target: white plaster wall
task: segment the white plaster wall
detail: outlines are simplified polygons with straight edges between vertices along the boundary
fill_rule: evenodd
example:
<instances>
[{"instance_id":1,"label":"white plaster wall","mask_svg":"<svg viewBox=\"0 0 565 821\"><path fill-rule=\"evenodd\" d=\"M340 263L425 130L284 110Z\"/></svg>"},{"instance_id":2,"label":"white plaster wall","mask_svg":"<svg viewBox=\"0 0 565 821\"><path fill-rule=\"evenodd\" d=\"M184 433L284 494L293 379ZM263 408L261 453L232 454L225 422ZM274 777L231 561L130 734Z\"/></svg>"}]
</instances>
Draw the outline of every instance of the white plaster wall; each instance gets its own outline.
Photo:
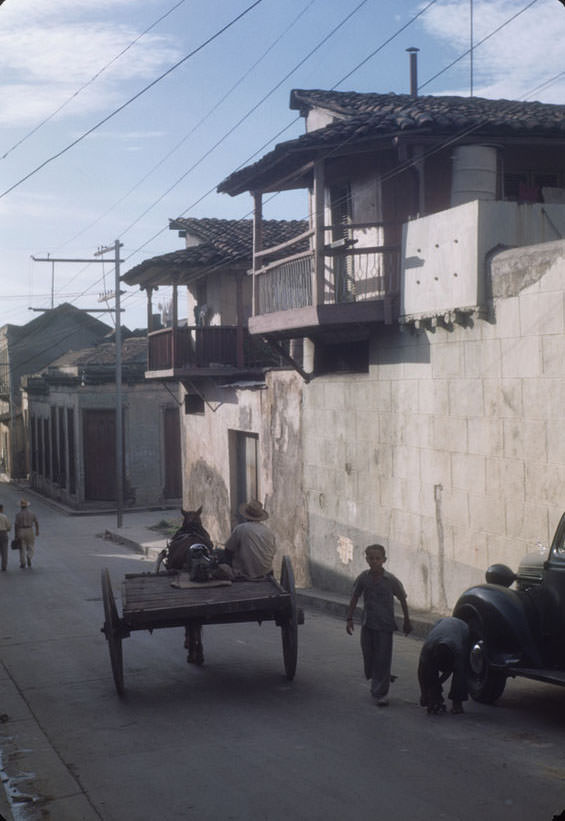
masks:
<instances>
[{"instance_id":1,"label":"white plaster wall","mask_svg":"<svg viewBox=\"0 0 565 821\"><path fill-rule=\"evenodd\" d=\"M370 372L365 375L347 375L316 378L304 390L304 469L313 583L345 592L364 565L363 550L370 542L381 541L389 552L388 568L403 580L413 607L448 612L464 588L483 579L487 565L501 561L516 569L520 558L539 540L547 544L565 506L563 491L565 480L565 241L500 252L492 261L492 316L488 321L477 317L470 326L411 332L383 328L373 340Z\"/></svg>"},{"instance_id":2,"label":"white plaster wall","mask_svg":"<svg viewBox=\"0 0 565 821\"><path fill-rule=\"evenodd\" d=\"M198 384L202 394L206 399L204 414L182 415L183 478L184 508L195 508L203 504L203 521L215 544L224 544L235 521L231 520L229 431L240 431L258 435L258 473L259 495L270 515L269 525L274 531L277 543L276 568L278 572L281 557L286 554L291 557L298 585L304 586L309 582L307 556L306 517L301 470L302 424L302 379L292 371L277 371L267 374L265 388L221 388L211 382Z\"/></svg>"}]
</instances>

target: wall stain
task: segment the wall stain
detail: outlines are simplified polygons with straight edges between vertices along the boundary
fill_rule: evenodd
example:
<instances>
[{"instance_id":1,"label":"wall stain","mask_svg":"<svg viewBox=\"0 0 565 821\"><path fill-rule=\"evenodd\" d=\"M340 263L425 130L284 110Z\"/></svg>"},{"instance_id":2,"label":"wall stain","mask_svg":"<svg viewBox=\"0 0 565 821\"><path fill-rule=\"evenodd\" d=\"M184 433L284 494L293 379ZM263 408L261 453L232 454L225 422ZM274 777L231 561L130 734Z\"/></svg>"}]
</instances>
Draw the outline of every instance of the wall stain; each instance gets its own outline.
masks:
<instances>
[{"instance_id":1,"label":"wall stain","mask_svg":"<svg viewBox=\"0 0 565 821\"><path fill-rule=\"evenodd\" d=\"M446 612L448 608L446 591L445 586L445 540L444 527L442 519L442 506L441 508L443 486L437 483L434 487L434 495L436 522L438 541L438 570L439 592L439 605L442 612Z\"/></svg>"}]
</instances>

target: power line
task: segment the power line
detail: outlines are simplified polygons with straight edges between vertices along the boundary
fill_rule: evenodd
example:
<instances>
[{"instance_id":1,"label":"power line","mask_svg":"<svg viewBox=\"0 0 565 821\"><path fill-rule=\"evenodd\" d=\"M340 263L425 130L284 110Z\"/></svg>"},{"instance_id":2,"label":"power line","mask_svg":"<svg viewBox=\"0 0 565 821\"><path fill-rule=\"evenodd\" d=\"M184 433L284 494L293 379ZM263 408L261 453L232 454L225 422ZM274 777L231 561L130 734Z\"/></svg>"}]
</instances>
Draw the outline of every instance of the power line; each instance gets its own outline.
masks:
<instances>
[{"instance_id":1,"label":"power line","mask_svg":"<svg viewBox=\"0 0 565 821\"><path fill-rule=\"evenodd\" d=\"M433 5L438 1L436 0L431 0L427 5L418 12L405 24L384 41L373 51L369 54L348 73L340 79L337 83L332 86L332 90L335 89L344 82L364 65L385 47L402 33L420 17Z\"/></svg>"},{"instance_id":2,"label":"power line","mask_svg":"<svg viewBox=\"0 0 565 821\"><path fill-rule=\"evenodd\" d=\"M393 35L385 41L346 75L333 86L334 89L339 85L387 44L403 31L437 1L433 0L427 6L411 18L409 22L403 26ZM439 146L426 153L424 158L445 148L480 127L481 123L461 132ZM538 0L534 0L519 12L513 15L474 46L476 48L494 35L534 4ZM299 119L295 118L292 122L287 125L238 167L239 168L244 166L269 144ZM166 230L169 226L165 226L140 246L128 255L126 259L130 259ZM392 179L414 165L414 161L408 161L387 175L382 180ZM215 185L183 211L180 216L183 216L213 192L217 186ZM534 93L539 88L545 88L565 73L561 72L546 81L530 93ZM334 147L328 156L343 147L349 140L345 140L340 146ZM468 50L458 58L457 62L470 52ZM241 219L249 218L249 213ZM430 83L433 78L425 82ZM275 193L271 199L279 194ZM442 72L447 70L447 66Z\"/></svg>"},{"instance_id":3,"label":"power line","mask_svg":"<svg viewBox=\"0 0 565 821\"><path fill-rule=\"evenodd\" d=\"M17 148L38 131L68 105L73 100L100 77L104 72L118 60L140 40L144 36L148 33L186 1L180 0L176 4L156 20L142 32L123 49L94 74L88 81L81 86L50 114L39 123L19 140L0 157L3 161Z\"/></svg>"},{"instance_id":4,"label":"power line","mask_svg":"<svg viewBox=\"0 0 565 821\"><path fill-rule=\"evenodd\" d=\"M263 53L239 78L192 128L136 183L118 200L99 217L72 237L59 247L63 247L76 239L88 230L96 225L124 201L178 150L203 124L231 95L256 68L303 16L311 6L319 0L310 0L292 21L270 45Z\"/></svg>"},{"instance_id":5,"label":"power line","mask_svg":"<svg viewBox=\"0 0 565 821\"><path fill-rule=\"evenodd\" d=\"M254 105L218 140L184 173L132 223L119 233L122 237L133 227L154 207L178 185L240 126L244 122L291 76L338 31L369 1L361 0L355 8L349 13L303 58Z\"/></svg>"},{"instance_id":6,"label":"power line","mask_svg":"<svg viewBox=\"0 0 565 821\"><path fill-rule=\"evenodd\" d=\"M61 150L47 159L0 194L0 200L53 161L67 152L111 119L173 72L191 58L220 36L264 0L256 0L251 5L198 46L121 105Z\"/></svg>"},{"instance_id":7,"label":"power line","mask_svg":"<svg viewBox=\"0 0 565 821\"><path fill-rule=\"evenodd\" d=\"M463 59L468 55L475 52L477 48L492 37L535 4L539 0L532 0L527 5L513 15L466 51L441 70L435 74L419 86L418 90L423 88Z\"/></svg>"}]
</instances>

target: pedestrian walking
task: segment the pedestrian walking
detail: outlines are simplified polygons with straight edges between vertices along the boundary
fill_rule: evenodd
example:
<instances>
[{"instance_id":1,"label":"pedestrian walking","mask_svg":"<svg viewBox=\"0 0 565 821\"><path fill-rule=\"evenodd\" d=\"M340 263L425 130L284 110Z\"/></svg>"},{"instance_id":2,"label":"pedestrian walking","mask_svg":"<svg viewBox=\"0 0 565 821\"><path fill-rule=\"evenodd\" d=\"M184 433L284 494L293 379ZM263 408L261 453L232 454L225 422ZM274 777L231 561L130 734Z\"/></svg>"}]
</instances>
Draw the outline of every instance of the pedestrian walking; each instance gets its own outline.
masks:
<instances>
[{"instance_id":1,"label":"pedestrian walking","mask_svg":"<svg viewBox=\"0 0 565 821\"><path fill-rule=\"evenodd\" d=\"M442 691L442 685L451 675L451 684L448 697L452 702L451 712L455 714L463 713L463 702L468 699L467 682L467 667L470 645L470 634L468 626L463 620L453 617L446 617L437 621L430 630L421 650L418 669L418 677L421 693L420 705L427 708L428 714L436 714L446 711Z\"/></svg>"},{"instance_id":2,"label":"pedestrian walking","mask_svg":"<svg viewBox=\"0 0 565 821\"><path fill-rule=\"evenodd\" d=\"M393 642L393 633L398 629L394 614L394 597L400 602L404 618L403 631L406 636L412 631L404 586L394 575L385 571L386 553L385 548L379 544L368 545L365 551L366 560L370 569L361 573L355 581L347 615L346 630L350 636L354 631L353 614L361 595L364 602L361 633L361 645L366 679L371 681L371 693L377 705L383 707L388 705L388 693L390 685Z\"/></svg>"},{"instance_id":3,"label":"pedestrian walking","mask_svg":"<svg viewBox=\"0 0 565 821\"><path fill-rule=\"evenodd\" d=\"M10 521L3 511L4 509L2 504L0 504L0 546L1 568L2 572L7 570L8 549L8 534L11 527Z\"/></svg>"},{"instance_id":4,"label":"pedestrian walking","mask_svg":"<svg viewBox=\"0 0 565 821\"><path fill-rule=\"evenodd\" d=\"M35 515L29 508L29 502L25 499L21 499L20 504L20 509L15 518L15 537L19 541L20 561L20 568L31 567L34 553L35 537L39 536L39 528L38 521Z\"/></svg>"}]
</instances>

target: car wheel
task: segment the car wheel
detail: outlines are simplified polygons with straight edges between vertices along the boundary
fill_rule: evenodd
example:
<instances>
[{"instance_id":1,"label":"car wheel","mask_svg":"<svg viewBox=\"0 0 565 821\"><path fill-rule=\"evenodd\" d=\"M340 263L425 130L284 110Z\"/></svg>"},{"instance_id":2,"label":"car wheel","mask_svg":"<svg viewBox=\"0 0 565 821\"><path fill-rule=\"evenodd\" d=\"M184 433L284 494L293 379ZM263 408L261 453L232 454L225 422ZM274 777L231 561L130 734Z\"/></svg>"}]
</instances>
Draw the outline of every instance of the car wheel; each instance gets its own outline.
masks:
<instances>
[{"instance_id":1,"label":"car wheel","mask_svg":"<svg viewBox=\"0 0 565 821\"><path fill-rule=\"evenodd\" d=\"M481 703L492 704L501 696L504 690L507 676L503 672L493 669L490 664L488 643L482 621L478 615L469 616L461 613L461 617L468 625L470 630L471 642L467 675L467 681L469 693L474 700Z\"/></svg>"}]
</instances>

